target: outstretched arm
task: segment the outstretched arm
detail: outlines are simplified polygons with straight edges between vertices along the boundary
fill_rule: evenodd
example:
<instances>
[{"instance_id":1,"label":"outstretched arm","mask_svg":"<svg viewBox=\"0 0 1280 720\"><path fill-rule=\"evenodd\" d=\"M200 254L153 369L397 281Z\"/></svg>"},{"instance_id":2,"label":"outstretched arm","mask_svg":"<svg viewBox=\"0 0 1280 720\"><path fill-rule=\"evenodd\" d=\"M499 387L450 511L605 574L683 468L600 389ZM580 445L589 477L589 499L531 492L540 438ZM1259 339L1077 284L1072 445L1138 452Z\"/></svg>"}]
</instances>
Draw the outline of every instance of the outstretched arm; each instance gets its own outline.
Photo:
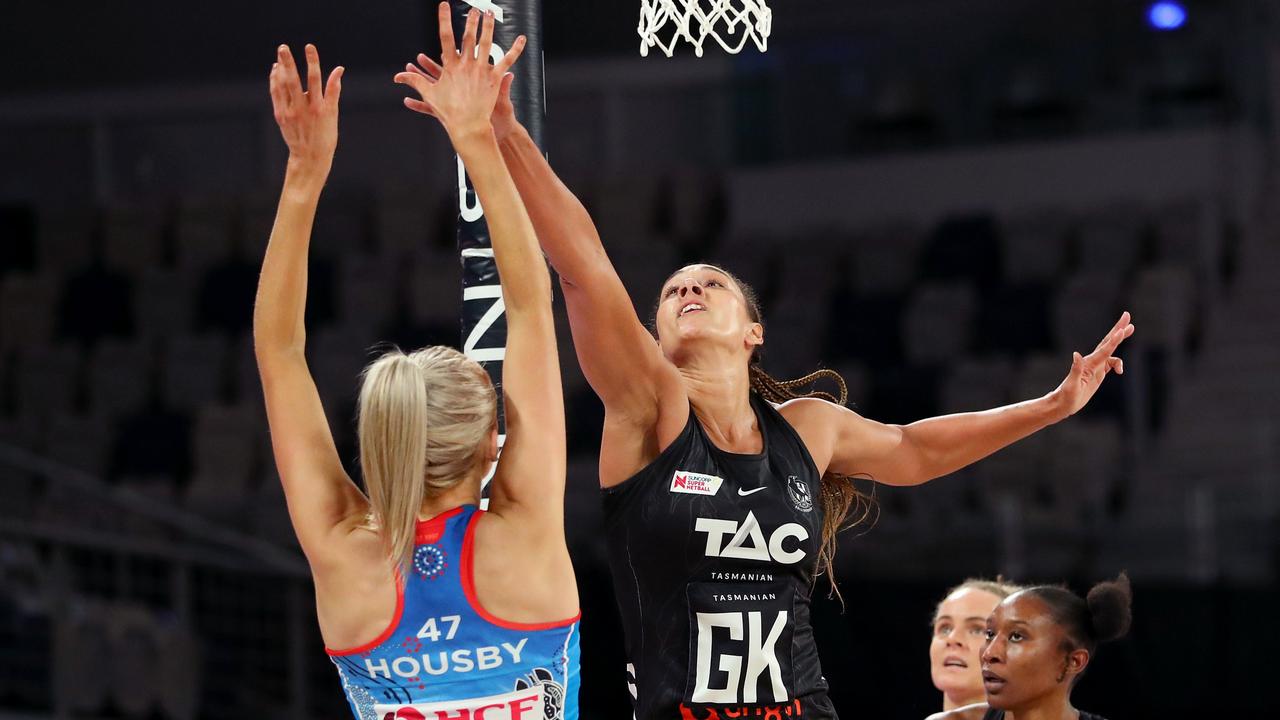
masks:
<instances>
[{"instance_id":1,"label":"outstretched arm","mask_svg":"<svg viewBox=\"0 0 1280 720\"><path fill-rule=\"evenodd\" d=\"M1123 373L1123 361L1113 354L1121 343L1135 332L1127 311L1088 357L1075 352L1069 375L1057 389L1040 398L986 411L936 417L905 425L887 425L866 419L851 410L818 400L794 400L781 407L785 416L801 431L819 467L838 474L853 475L865 474L882 483L893 485L915 485L954 472L1077 412L1093 397L1108 372Z\"/></svg>"},{"instance_id":2,"label":"outstretched arm","mask_svg":"<svg viewBox=\"0 0 1280 720\"><path fill-rule=\"evenodd\" d=\"M507 345L502 388L507 424L507 441L491 486L490 509L499 516L516 508L520 517L533 517L562 530L564 490L566 463L564 408L552 307L550 276L527 213L503 160L489 119L507 71L525 48L523 36L495 66L488 64L495 18L486 14L477 40L478 11L469 13L460 53L456 52L447 3L439 7L443 64L433 77L411 72L399 73L395 79L419 92L421 100L406 98L406 105L437 117L444 126L469 175L481 201L489 228L507 312Z\"/></svg>"},{"instance_id":3,"label":"outstretched arm","mask_svg":"<svg viewBox=\"0 0 1280 720\"><path fill-rule=\"evenodd\" d=\"M576 196L563 184L525 128L517 122L509 96L510 80L506 78L491 118L503 157L535 228L539 242L559 275L569 315L575 348L584 375L604 404L611 418L621 417L639 426L653 425L661 396L680 386L674 369L667 363L635 311L630 298L609 259L591 217ZM424 55L417 56L418 65L407 65L408 71L429 78L439 76L440 66ZM431 109L410 103L412 109L429 114ZM683 412L684 402L675 403Z\"/></svg>"},{"instance_id":4,"label":"outstretched arm","mask_svg":"<svg viewBox=\"0 0 1280 720\"><path fill-rule=\"evenodd\" d=\"M322 92L320 63L316 47L307 44L308 88L304 93L290 49L281 45L269 79L275 119L290 150L286 174L275 221L263 263L254 310L254 346L265 398L275 458L298 541L313 565L322 560L334 531L367 512L367 500L346 474L339 459L320 399L304 357L308 249L316 208L336 150L338 107L343 69L335 68Z\"/></svg>"}]
</instances>

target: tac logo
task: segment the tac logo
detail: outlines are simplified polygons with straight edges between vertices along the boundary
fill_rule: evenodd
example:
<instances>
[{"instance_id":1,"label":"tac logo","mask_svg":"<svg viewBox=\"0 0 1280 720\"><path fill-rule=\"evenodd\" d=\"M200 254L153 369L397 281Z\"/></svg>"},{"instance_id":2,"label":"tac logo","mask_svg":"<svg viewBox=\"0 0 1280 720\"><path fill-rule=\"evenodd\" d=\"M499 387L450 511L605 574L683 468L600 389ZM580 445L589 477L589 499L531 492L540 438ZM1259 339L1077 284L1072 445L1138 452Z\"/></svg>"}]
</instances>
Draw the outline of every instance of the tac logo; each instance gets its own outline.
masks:
<instances>
[{"instance_id":1,"label":"tac logo","mask_svg":"<svg viewBox=\"0 0 1280 720\"><path fill-rule=\"evenodd\" d=\"M469 700L438 703L401 705L376 705L375 709L379 720L549 720L544 711L546 704L541 685L535 685L527 689L502 695Z\"/></svg>"},{"instance_id":2,"label":"tac logo","mask_svg":"<svg viewBox=\"0 0 1280 720\"><path fill-rule=\"evenodd\" d=\"M716 494L724 481L721 477L686 471L676 471L673 476L670 488L670 492L711 496Z\"/></svg>"},{"instance_id":3,"label":"tac logo","mask_svg":"<svg viewBox=\"0 0 1280 720\"><path fill-rule=\"evenodd\" d=\"M808 531L799 523L786 523L775 529L766 540L764 533L753 512L749 512L741 524L734 521L709 518L696 518L695 530L707 534L705 553L707 557L728 558L768 562L773 561L783 564L795 564L804 559L807 553L799 544L810 537ZM796 541L794 545L789 544L791 540Z\"/></svg>"},{"instance_id":4,"label":"tac logo","mask_svg":"<svg viewBox=\"0 0 1280 720\"><path fill-rule=\"evenodd\" d=\"M805 512L811 511L813 504L812 497L807 483L796 476L788 476L786 485L788 494L797 510Z\"/></svg>"}]
</instances>

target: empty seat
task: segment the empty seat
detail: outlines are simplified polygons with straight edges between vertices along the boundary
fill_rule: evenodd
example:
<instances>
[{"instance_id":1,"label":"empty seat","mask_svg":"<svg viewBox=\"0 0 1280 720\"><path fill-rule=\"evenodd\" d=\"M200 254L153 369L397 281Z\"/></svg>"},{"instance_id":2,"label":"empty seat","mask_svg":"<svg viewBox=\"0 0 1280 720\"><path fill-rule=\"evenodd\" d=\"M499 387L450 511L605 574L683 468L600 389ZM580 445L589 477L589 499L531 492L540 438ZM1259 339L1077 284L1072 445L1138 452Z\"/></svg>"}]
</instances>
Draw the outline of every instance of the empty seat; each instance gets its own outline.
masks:
<instances>
[{"instance_id":1,"label":"empty seat","mask_svg":"<svg viewBox=\"0 0 1280 720\"><path fill-rule=\"evenodd\" d=\"M157 210L147 207L136 207L120 206L107 209L103 216L103 255L106 265L114 269L132 273L139 273L147 268L161 264L164 259L164 215Z\"/></svg>"},{"instance_id":2,"label":"empty seat","mask_svg":"<svg viewBox=\"0 0 1280 720\"><path fill-rule=\"evenodd\" d=\"M36 229L37 219L35 210L30 204L0 204L0 276L16 271L31 272L35 270L37 263L36 244L37 240Z\"/></svg>"},{"instance_id":3,"label":"empty seat","mask_svg":"<svg viewBox=\"0 0 1280 720\"><path fill-rule=\"evenodd\" d=\"M596 186L591 194L591 214L610 253L621 244L639 244L655 230L655 210L657 206L658 185L655 179L629 175L616 177Z\"/></svg>"},{"instance_id":4,"label":"empty seat","mask_svg":"<svg viewBox=\"0 0 1280 720\"><path fill-rule=\"evenodd\" d=\"M205 268L226 260L233 252L233 226L234 210L228 201L216 199L206 199L198 201L183 203L177 214L174 230L175 258L178 266L195 270Z\"/></svg>"},{"instance_id":5,"label":"empty seat","mask_svg":"<svg viewBox=\"0 0 1280 720\"><path fill-rule=\"evenodd\" d=\"M457 255L451 252L433 252L423 249L413 255L405 280L407 287L408 304L410 320L417 324L456 324L460 316L462 301L461 261Z\"/></svg>"},{"instance_id":6,"label":"empty seat","mask_svg":"<svg viewBox=\"0 0 1280 720\"><path fill-rule=\"evenodd\" d=\"M338 312L338 321L354 326L363 326L369 329L375 338L391 319L396 306L396 298L398 265L391 256L369 256L361 254L346 254L339 265Z\"/></svg>"},{"instance_id":7,"label":"empty seat","mask_svg":"<svg viewBox=\"0 0 1280 720\"><path fill-rule=\"evenodd\" d=\"M368 226L371 218L364 206L354 198L336 197L327 196L326 201L322 202L313 227L311 243L311 253L315 256L332 258L364 249L366 244Z\"/></svg>"},{"instance_id":8,"label":"empty seat","mask_svg":"<svg viewBox=\"0 0 1280 720\"><path fill-rule=\"evenodd\" d=\"M208 517L235 525L244 524L244 512L250 497L251 478L256 465L260 437L266 430L258 427L254 413L245 408L237 407L215 406L203 409L197 419L194 434L194 458L192 479L186 490L184 499L188 507Z\"/></svg>"},{"instance_id":9,"label":"empty seat","mask_svg":"<svg viewBox=\"0 0 1280 720\"><path fill-rule=\"evenodd\" d=\"M1039 397L1053 390L1060 385L1067 375L1071 366L1071 357L1067 355L1033 355L1026 360L1016 374L1016 379L1013 386L1013 400L1018 401Z\"/></svg>"},{"instance_id":10,"label":"empty seat","mask_svg":"<svg viewBox=\"0 0 1280 720\"><path fill-rule=\"evenodd\" d=\"M61 413L70 413L76 403L80 381L80 370L81 360L77 348L63 344L54 346L30 346L19 351L17 355L15 385L15 408L18 415L30 418L45 418Z\"/></svg>"},{"instance_id":11,"label":"empty seat","mask_svg":"<svg viewBox=\"0 0 1280 720\"><path fill-rule=\"evenodd\" d=\"M405 194L385 194L377 199L375 210L375 228L380 252L393 258L415 253L430 246L434 240L436 212L435 204L424 201L424 197Z\"/></svg>"},{"instance_id":12,"label":"empty seat","mask_svg":"<svg viewBox=\"0 0 1280 720\"><path fill-rule=\"evenodd\" d=\"M846 289L833 294L827 336L827 359L832 362L855 358L873 368L898 366L903 358L903 316L905 300L899 295L858 295Z\"/></svg>"},{"instance_id":13,"label":"empty seat","mask_svg":"<svg viewBox=\"0 0 1280 720\"><path fill-rule=\"evenodd\" d=\"M852 244L853 266L853 289L862 294L900 293L908 288L915 277L922 236L918 230L904 222L872 229L858 236Z\"/></svg>"},{"instance_id":14,"label":"empty seat","mask_svg":"<svg viewBox=\"0 0 1280 720\"><path fill-rule=\"evenodd\" d=\"M252 324L253 309L260 271L260 260L251 261L241 254L234 254L223 261L206 269L198 281L194 298L195 329L202 331L215 331L234 336L248 329ZM329 312L331 282L328 262L313 260L309 263L307 317L309 323Z\"/></svg>"},{"instance_id":15,"label":"empty seat","mask_svg":"<svg viewBox=\"0 0 1280 720\"><path fill-rule=\"evenodd\" d=\"M1014 365L1008 358L963 359L953 367L943 387L942 394L942 410L947 413L980 411L1007 404L1012 400L1010 392L1015 380Z\"/></svg>"},{"instance_id":16,"label":"empty seat","mask_svg":"<svg viewBox=\"0 0 1280 720\"><path fill-rule=\"evenodd\" d=\"M183 335L172 338L165 344L161 356L161 400L170 408L192 411L218 400L223 391L225 372L229 351L228 344L224 336L213 334L198 335Z\"/></svg>"},{"instance_id":17,"label":"empty seat","mask_svg":"<svg viewBox=\"0 0 1280 720\"><path fill-rule=\"evenodd\" d=\"M135 325L135 276L142 271L128 271L94 262L68 278L59 306L59 336L74 339L87 346L94 344L104 337L127 337L133 334Z\"/></svg>"},{"instance_id":18,"label":"empty seat","mask_svg":"<svg viewBox=\"0 0 1280 720\"><path fill-rule=\"evenodd\" d=\"M988 512L997 513L1002 499L1011 499L1021 507L1028 507L1041 501L1047 486L1044 476L1044 469L1051 452L1050 437L1043 432L1034 434L1000 450L976 464L973 471L978 481L979 501Z\"/></svg>"},{"instance_id":19,"label":"empty seat","mask_svg":"<svg viewBox=\"0 0 1280 720\"><path fill-rule=\"evenodd\" d=\"M644 322L648 322L662 292L664 281L682 265L676 249L667 237L650 236L643 238L633 238L630 243L617 243L609 247L609 255L616 271L632 299L637 311Z\"/></svg>"},{"instance_id":20,"label":"empty seat","mask_svg":"<svg viewBox=\"0 0 1280 720\"><path fill-rule=\"evenodd\" d=\"M823 359L821 337L828 324L829 301L824 297L807 298L807 293L787 294L770 308L766 309L765 342L763 353L766 368L780 379L789 379L813 371Z\"/></svg>"},{"instance_id":21,"label":"empty seat","mask_svg":"<svg viewBox=\"0 0 1280 720\"><path fill-rule=\"evenodd\" d=\"M1221 234L1217 224L1216 208L1211 203L1194 197L1161 205L1153 211L1158 260L1165 263L1180 264L1192 268L1197 272L1215 269L1220 248Z\"/></svg>"},{"instance_id":22,"label":"empty seat","mask_svg":"<svg viewBox=\"0 0 1280 720\"><path fill-rule=\"evenodd\" d=\"M1078 351L1085 355L1092 350L1117 321L1120 315L1118 304L1121 286L1119 276L1108 270L1076 273L1062 287L1054 300L1053 311L1053 335L1057 349L1067 352Z\"/></svg>"},{"instance_id":23,"label":"empty seat","mask_svg":"<svg viewBox=\"0 0 1280 720\"><path fill-rule=\"evenodd\" d=\"M96 221L93 213L85 208L46 207L39 211L37 230L37 257L39 266L43 271L65 274L82 268L88 264L92 255L92 237Z\"/></svg>"},{"instance_id":24,"label":"empty seat","mask_svg":"<svg viewBox=\"0 0 1280 720\"><path fill-rule=\"evenodd\" d=\"M151 353L145 345L117 340L106 340L95 347L89 359L87 386L90 410L94 413L114 418L133 413L142 407L151 397L151 376L153 365Z\"/></svg>"},{"instance_id":25,"label":"empty seat","mask_svg":"<svg viewBox=\"0 0 1280 720\"><path fill-rule=\"evenodd\" d=\"M1076 418L1052 428L1053 436L1045 474L1052 496L1052 504L1044 517L1044 521L1066 527L1081 527L1100 522L1106 513L1111 494L1115 488L1124 467L1123 448L1120 431L1114 423Z\"/></svg>"},{"instance_id":26,"label":"empty seat","mask_svg":"<svg viewBox=\"0 0 1280 720\"><path fill-rule=\"evenodd\" d=\"M167 338L188 331L192 326L196 280L190 273L156 267L144 271L138 284L136 316L138 333L143 339L152 340Z\"/></svg>"},{"instance_id":27,"label":"empty seat","mask_svg":"<svg viewBox=\"0 0 1280 720\"><path fill-rule=\"evenodd\" d=\"M922 249L920 261L922 274L931 280L964 281L976 282L980 287L987 287L997 284L1001 276L1000 229L993 217L984 214L951 217L940 223Z\"/></svg>"},{"instance_id":28,"label":"empty seat","mask_svg":"<svg viewBox=\"0 0 1280 720\"><path fill-rule=\"evenodd\" d=\"M1052 211L1043 211L1014 218L1006 222L1001 238L1004 263L1005 278L1012 283L1019 284L1032 282L1041 283L1056 280L1065 263L1068 228L1066 218Z\"/></svg>"},{"instance_id":29,"label":"empty seat","mask_svg":"<svg viewBox=\"0 0 1280 720\"><path fill-rule=\"evenodd\" d=\"M908 360L914 364L923 365L945 363L966 352L970 347L973 321L977 307L977 299L972 288L968 284L923 285L910 300L903 318L904 347Z\"/></svg>"},{"instance_id":30,"label":"empty seat","mask_svg":"<svg viewBox=\"0 0 1280 720\"><path fill-rule=\"evenodd\" d=\"M107 674L111 677L111 695L113 703L128 718L150 718L159 698L159 688L154 679L168 660L161 653L154 614L148 607L138 604L120 602L109 609L105 630L111 644Z\"/></svg>"},{"instance_id":31,"label":"empty seat","mask_svg":"<svg viewBox=\"0 0 1280 720\"><path fill-rule=\"evenodd\" d=\"M931 368L884 367L875 371L875 380L864 415L880 422L903 424L938 415L938 372Z\"/></svg>"},{"instance_id":32,"label":"empty seat","mask_svg":"<svg viewBox=\"0 0 1280 720\"><path fill-rule=\"evenodd\" d=\"M663 206L668 216L665 225L666 231L683 243L692 242L696 245L704 245L719 233L724 224L726 207L723 184L719 178L707 172L688 168L673 172L666 180Z\"/></svg>"},{"instance_id":33,"label":"empty seat","mask_svg":"<svg viewBox=\"0 0 1280 720\"><path fill-rule=\"evenodd\" d=\"M264 539L275 542L285 547L297 547L296 535L293 530L280 480L278 475L272 467L264 473L257 488L254 492L251 504L250 521L254 534Z\"/></svg>"},{"instance_id":34,"label":"empty seat","mask_svg":"<svg viewBox=\"0 0 1280 720\"><path fill-rule=\"evenodd\" d=\"M1143 215L1141 209L1131 204L1117 203L1088 214L1080 223L1076 240L1076 248L1080 270L1108 271L1116 275L1124 274L1135 266L1139 258L1142 243Z\"/></svg>"},{"instance_id":35,"label":"empty seat","mask_svg":"<svg viewBox=\"0 0 1280 720\"><path fill-rule=\"evenodd\" d=\"M52 340L54 324L54 315L59 287L56 277L50 274L31 275L13 273L0 279L0 352L37 344L46 344Z\"/></svg>"},{"instance_id":36,"label":"empty seat","mask_svg":"<svg viewBox=\"0 0 1280 720\"><path fill-rule=\"evenodd\" d=\"M308 353L312 360L310 364L315 382L332 419L347 417L345 409L353 406L356 397L360 372L373 357L368 348L361 340L362 334L347 327L333 326L324 329L312 336L308 343Z\"/></svg>"},{"instance_id":37,"label":"empty seat","mask_svg":"<svg viewBox=\"0 0 1280 720\"><path fill-rule=\"evenodd\" d=\"M50 418L45 429L44 451L50 458L97 477L102 477L106 474L111 431L106 419L99 416L67 414L59 414Z\"/></svg>"},{"instance_id":38,"label":"empty seat","mask_svg":"<svg viewBox=\"0 0 1280 720\"><path fill-rule=\"evenodd\" d=\"M1195 302L1192 276L1187 268L1175 265L1164 265L1143 270L1138 277L1131 296L1131 306L1133 314L1142 324L1142 343L1178 349L1183 347L1189 337L1192 327Z\"/></svg>"}]
</instances>

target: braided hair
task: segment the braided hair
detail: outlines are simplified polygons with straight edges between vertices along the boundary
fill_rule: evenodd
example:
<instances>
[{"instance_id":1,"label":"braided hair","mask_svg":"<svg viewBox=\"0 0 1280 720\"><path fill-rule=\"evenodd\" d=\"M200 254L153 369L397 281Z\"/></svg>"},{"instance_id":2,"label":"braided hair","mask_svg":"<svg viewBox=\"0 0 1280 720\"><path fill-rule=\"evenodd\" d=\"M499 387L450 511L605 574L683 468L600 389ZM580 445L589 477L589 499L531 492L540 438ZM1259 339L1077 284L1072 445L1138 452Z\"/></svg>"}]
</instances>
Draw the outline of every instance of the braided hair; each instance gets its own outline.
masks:
<instances>
[{"instance_id":1,"label":"braided hair","mask_svg":"<svg viewBox=\"0 0 1280 720\"><path fill-rule=\"evenodd\" d=\"M834 559L837 548L837 535L842 531L855 527L878 517L878 505L873 495L858 490L854 484L854 476L844 475L829 471L821 478L820 499L824 514L816 576L827 574L832 594L844 602L834 577ZM848 402L847 384L839 372L826 368L821 368L802 377L789 380L778 380L764 370L760 360L760 347L753 348L748 367L750 390L764 400L775 405L802 398L815 398L843 406ZM758 298L753 288L731 273L718 266L704 263L708 267L730 278L741 290L751 321L762 324L763 318ZM837 392L833 393L812 389L812 385L821 380L830 380L837 386ZM656 332L656 305L651 328Z\"/></svg>"}]
</instances>

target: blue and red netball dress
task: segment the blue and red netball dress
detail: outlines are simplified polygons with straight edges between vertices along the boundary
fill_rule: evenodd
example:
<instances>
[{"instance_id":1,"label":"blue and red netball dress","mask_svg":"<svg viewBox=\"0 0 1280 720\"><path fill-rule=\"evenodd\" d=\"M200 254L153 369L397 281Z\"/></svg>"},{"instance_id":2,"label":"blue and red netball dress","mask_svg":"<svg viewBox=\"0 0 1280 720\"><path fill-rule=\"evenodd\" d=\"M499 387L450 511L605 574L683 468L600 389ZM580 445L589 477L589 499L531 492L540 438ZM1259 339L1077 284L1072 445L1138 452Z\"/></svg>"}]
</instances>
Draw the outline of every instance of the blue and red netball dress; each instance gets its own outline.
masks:
<instances>
[{"instance_id":1,"label":"blue and red netball dress","mask_svg":"<svg viewBox=\"0 0 1280 720\"><path fill-rule=\"evenodd\" d=\"M578 720L579 618L545 624L520 624L497 619L480 606L474 587L472 555L475 528L483 512L468 504L418 524L413 564L398 596L395 614L389 628L373 642L359 648L328 652L339 672L348 701L357 720Z\"/></svg>"}]
</instances>

